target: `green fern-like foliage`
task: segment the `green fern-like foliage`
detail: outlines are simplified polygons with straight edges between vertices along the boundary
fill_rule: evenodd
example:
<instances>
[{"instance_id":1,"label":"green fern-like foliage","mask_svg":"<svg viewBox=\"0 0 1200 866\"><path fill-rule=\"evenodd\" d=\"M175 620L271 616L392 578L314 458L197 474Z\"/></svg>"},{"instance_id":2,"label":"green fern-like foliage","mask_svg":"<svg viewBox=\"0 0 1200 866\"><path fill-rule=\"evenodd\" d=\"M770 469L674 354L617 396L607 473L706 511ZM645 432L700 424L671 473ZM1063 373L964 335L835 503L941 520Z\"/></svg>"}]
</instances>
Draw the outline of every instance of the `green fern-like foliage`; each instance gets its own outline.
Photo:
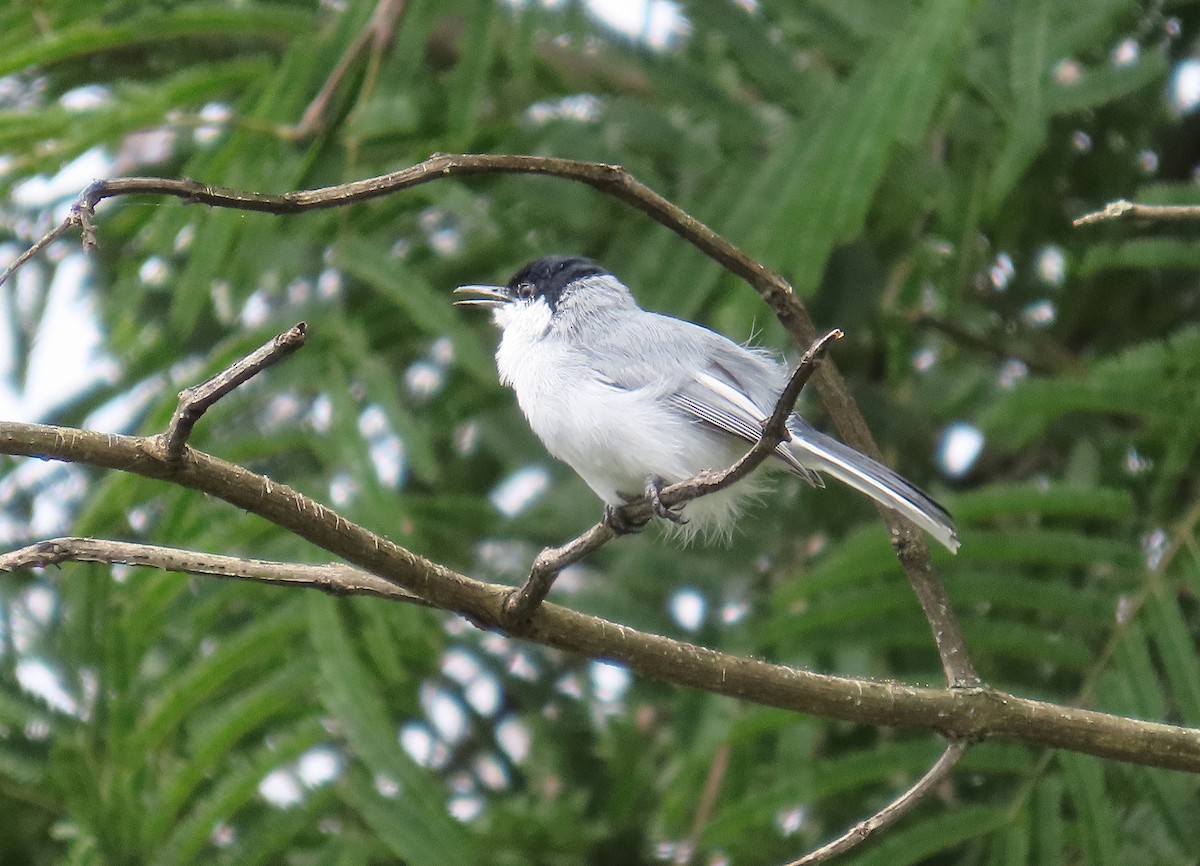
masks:
<instances>
[{"instance_id":1,"label":"green fern-like foliage","mask_svg":"<svg viewBox=\"0 0 1200 866\"><path fill-rule=\"evenodd\" d=\"M1072 229L1070 219L1117 196L1162 203L1194 201L1194 120L1170 88L1200 24L1193 4L1101 0L689 3L651 8L674 25L631 34L610 28L592 5L409 0L390 39L352 57L316 128L298 137L293 127L374 14L374 3L49 1L0 7L0 260L13 257L94 174L160 174L273 193L394 171L439 151L541 153L618 163L795 283L819 324L848 332L834 353L890 463L944 501L960 521L962 552L935 555L981 674L1004 690L1152 719L1200 725L1200 581L1196 553L1200 357L1194 229L1132 226ZM624 677L621 671L502 638L425 609L125 568L72 565L0 578L0 862L26 863L562 864L678 862L780 864L867 816L927 768L942 745L930 736L826 722ZM149 432L165 426L177 392L303 318L308 347L220 403L198 426L191 443L296 487L411 549L482 578L518 581L539 547L571 538L599 515L591 492L545 454L494 377L490 326L449 306L452 286L504 279L528 257L556 251L596 256L631 285L644 305L795 353L755 295L664 228L590 189L543 177L450 178L350 208L277 218L147 198L106 200L97 213L100 244L75 295L83 254L63 240L2 289L1 411L21 419ZM936 685L943 679L931 637L872 509L850 492L783 483L752 510L729 547L678 547L653 532L621 540L559 582L555 600L635 626L810 669ZM1200 853L1197 777L987 741L915 813L843 862L902 864L1188 864ZM6 548L66 531L262 558L323 562L327 555L215 501L143 479L1 458L0 539ZM956 468L944 443L958 422L983 434L979 459ZM530 496L501 510L497 491L516 478ZM97 349L69 366L66 357L96 332Z\"/></svg>"}]
</instances>

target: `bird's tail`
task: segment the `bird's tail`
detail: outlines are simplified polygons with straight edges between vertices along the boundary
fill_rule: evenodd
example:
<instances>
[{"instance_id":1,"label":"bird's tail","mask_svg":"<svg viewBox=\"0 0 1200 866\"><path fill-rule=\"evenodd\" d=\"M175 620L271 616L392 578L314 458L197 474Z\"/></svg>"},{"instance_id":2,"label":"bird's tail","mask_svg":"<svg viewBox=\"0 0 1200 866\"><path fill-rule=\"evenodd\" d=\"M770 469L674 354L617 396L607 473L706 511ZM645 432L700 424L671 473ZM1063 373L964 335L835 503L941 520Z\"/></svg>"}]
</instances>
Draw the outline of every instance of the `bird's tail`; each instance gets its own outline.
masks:
<instances>
[{"instance_id":1,"label":"bird's tail","mask_svg":"<svg viewBox=\"0 0 1200 866\"><path fill-rule=\"evenodd\" d=\"M869 457L805 424L803 430L795 432L787 446L799 462L808 467L826 473L872 498L883 505L896 511L922 528L954 554L960 545L953 520L947 511L923 491L890 469Z\"/></svg>"}]
</instances>

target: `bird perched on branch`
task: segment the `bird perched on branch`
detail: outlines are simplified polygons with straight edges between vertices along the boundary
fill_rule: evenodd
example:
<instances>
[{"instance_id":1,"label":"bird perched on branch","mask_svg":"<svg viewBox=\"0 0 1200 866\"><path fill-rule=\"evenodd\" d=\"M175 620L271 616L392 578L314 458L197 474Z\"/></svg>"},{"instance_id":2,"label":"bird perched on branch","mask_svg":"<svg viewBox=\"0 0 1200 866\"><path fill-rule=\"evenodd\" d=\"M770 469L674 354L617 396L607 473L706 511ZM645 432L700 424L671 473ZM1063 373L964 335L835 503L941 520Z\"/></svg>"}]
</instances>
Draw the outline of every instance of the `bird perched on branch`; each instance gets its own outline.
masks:
<instances>
[{"instance_id":1,"label":"bird perched on branch","mask_svg":"<svg viewBox=\"0 0 1200 866\"><path fill-rule=\"evenodd\" d=\"M788 378L786 370L768 351L738 344L702 326L640 309L628 287L597 263L577 256L547 256L528 263L504 286L460 286L455 293L474 295L455 303L490 308L502 335L496 357L501 382L513 388L528 423L550 453L573 468L606 505L610 520L618 516L620 506L645 494L660 516L689 538L698 533L728 537L747 497L763 489L762 470L729 488L688 502L680 513L662 506L656 496L662 485L680 482L703 471L727 468L758 441ZM953 553L959 545L952 517L929 496L886 466L817 430L794 412L786 422L790 440L781 442L764 466L787 470L820 488L824 472L910 519Z\"/></svg>"}]
</instances>

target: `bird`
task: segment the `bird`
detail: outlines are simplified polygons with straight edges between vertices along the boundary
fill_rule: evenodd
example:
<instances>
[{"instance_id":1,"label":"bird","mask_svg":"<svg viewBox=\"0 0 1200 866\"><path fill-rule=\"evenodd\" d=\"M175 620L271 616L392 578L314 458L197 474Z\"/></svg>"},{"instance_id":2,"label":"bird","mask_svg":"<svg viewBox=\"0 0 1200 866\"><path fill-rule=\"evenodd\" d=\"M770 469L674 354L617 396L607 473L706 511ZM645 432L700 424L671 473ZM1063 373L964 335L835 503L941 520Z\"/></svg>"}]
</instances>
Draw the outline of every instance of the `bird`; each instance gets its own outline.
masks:
<instances>
[{"instance_id":1,"label":"bird","mask_svg":"<svg viewBox=\"0 0 1200 866\"><path fill-rule=\"evenodd\" d=\"M597 262L578 255L548 255L526 263L504 286L466 285L455 288L456 305L487 307L502 334L495 354L500 383L511 388L530 427L551 455L569 465L604 503L606 516L622 532L635 528L619 524L620 506L648 495L656 513L688 541L697 536L729 539L746 503L765 490L772 465L821 488L825 473L908 518L953 553L960 544L952 516L926 493L883 464L819 431L795 412L787 418L788 441L781 442L759 470L731 487L690 501L679 512L659 507L656 491L705 471L728 468L759 439L789 376L780 359L762 348L738 343L699 324L642 309L627 286Z\"/></svg>"}]
</instances>

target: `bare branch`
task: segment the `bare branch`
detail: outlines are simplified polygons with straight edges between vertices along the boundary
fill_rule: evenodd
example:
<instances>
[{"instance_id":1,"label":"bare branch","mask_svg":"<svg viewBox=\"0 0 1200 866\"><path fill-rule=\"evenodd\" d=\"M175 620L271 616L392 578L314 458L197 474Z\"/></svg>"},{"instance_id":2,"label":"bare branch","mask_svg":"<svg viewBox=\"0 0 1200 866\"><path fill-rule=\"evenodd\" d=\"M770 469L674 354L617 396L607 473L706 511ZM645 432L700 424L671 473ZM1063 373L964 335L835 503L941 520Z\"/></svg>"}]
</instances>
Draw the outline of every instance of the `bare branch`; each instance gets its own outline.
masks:
<instances>
[{"instance_id":1,"label":"bare branch","mask_svg":"<svg viewBox=\"0 0 1200 866\"><path fill-rule=\"evenodd\" d=\"M1200 220L1200 205L1155 205L1134 203L1126 200L1117 200L1106 205L1102 210L1089 213L1075 219L1072 224L1077 227L1104 222L1141 219L1163 221L1193 221Z\"/></svg>"},{"instance_id":2,"label":"bare branch","mask_svg":"<svg viewBox=\"0 0 1200 866\"><path fill-rule=\"evenodd\" d=\"M865 724L935 731L953 740L1001 737L1145 765L1200 772L1200 729L1150 722L1018 697L989 687L937 689L820 674L738 656L644 632L546 602L536 608L521 637L590 658L605 658L643 675L768 706ZM480 582L431 561L360 526L287 486L197 450L188 448L178 462L165 461L152 437L126 436L45 425L0 421L0 453L72 462L162 480L205 493L265 519L352 564L405 589L441 609L460 614L484 628L500 628L505 620L504 603L512 587Z\"/></svg>"},{"instance_id":3,"label":"bare branch","mask_svg":"<svg viewBox=\"0 0 1200 866\"><path fill-rule=\"evenodd\" d=\"M925 539L918 531L891 526L892 543L912 588L930 625L948 685L957 688L971 689L979 687L984 683L975 670L946 590L932 563Z\"/></svg>"},{"instance_id":4,"label":"bare branch","mask_svg":"<svg viewBox=\"0 0 1200 866\"><path fill-rule=\"evenodd\" d=\"M874 815L860 822L838 838L790 863L785 866L809 866L826 861L857 846L875 833L889 826L911 810L925 795L946 778L965 752L968 743L957 741L949 744L937 762L912 786Z\"/></svg>"},{"instance_id":5,"label":"bare branch","mask_svg":"<svg viewBox=\"0 0 1200 866\"><path fill-rule=\"evenodd\" d=\"M786 425L801 391L832 342L843 337L843 332L835 329L813 343L804 354L777 400L771 415L764 424L761 436L739 460L722 472L709 471L663 488L658 495L661 503L668 508L681 506L700 497L725 489L746 477L762 464L789 435ZM603 520L563 546L543 550L536 558L526 582L512 594L506 604L510 628L517 628L546 597L559 573L565 568L591 554L619 535L609 520ZM646 496L624 505L620 510L625 521L635 524L644 523L655 514Z\"/></svg>"},{"instance_id":6,"label":"bare branch","mask_svg":"<svg viewBox=\"0 0 1200 866\"><path fill-rule=\"evenodd\" d=\"M11 277L10 276L14 273L28 261L41 252L53 242L65 234L79 223L68 218L57 225L49 232L13 260L0 275L0 286Z\"/></svg>"},{"instance_id":7,"label":"bare branch","mask_svg":"<svg viewBox=\"0 0 1200 866\"><path fill-rule=\"evenodd\" d=\"M0 574L27 568L43 568L69 561L127 565L155 568L165 571L315 588L332 595L369 595L428 606L420 597L379 577L344 564L311 565L245 558L146 544L76 537L61 537L41 542L0 555Z\"/></svg>"},{"instance_id":8,"label":"bare branch","mask_svg":"<svg viewBox=\"0 0 1200 866\"><path fill-rule=\"evenodd\" d=\"M66 218L44 235L15 259L0 274L0 285L4 284L17 270L35 256L44 250L53 242L75 227L80 227L82 231L82 243L85 249L90 250L96 247L97 243L93 219L95 202L89 200L85 191L70 209Z\"/></svg>"},{"instance_id":9,"label":"bare branch","mask_svg":"<svg viewBox=\"0 0 1200 866\"><path fill-rule=\"evenodd\" d=\"M684 239L754 287L798 346L810 346L818 337L814 323L786 279L757 262L719 234L633 177L620 166L539 156L476 154L437 154L419 164L377 177L318 189L274 195L213 186L186 179L130 178L94 182L81 196L70 219L85 228L85 244L92 236L87 224L94 208L102 199L131 194L166 195L211 206L289 215L312 209L339 207L379 197L445 177L503 173L547 175L584 183L643 212ZM981 683L920 530L903 516L881 504L877 507L898 557L929 623L949 683L971 688ZM816 387L844 442L874 459L880 459L879 449L835 365L826 363L815 374ZM16 269L11 266L0 282Z\"/></svg>"},{"instance_id":10,"label":"bare branch","mask_svg":"<svg viewBox=\"0 0 1200 866\"><path fill-rule=\"evenodd\" d=\"M180 393L177 407L162 438L164 454L167 460L176 461L182 456L186 442L195 424L209 407L257 374L302 347L306 338L306 324L301 322L277 336L270 341L199 385L187 388Z\"/></svg>"}]
</instances>

